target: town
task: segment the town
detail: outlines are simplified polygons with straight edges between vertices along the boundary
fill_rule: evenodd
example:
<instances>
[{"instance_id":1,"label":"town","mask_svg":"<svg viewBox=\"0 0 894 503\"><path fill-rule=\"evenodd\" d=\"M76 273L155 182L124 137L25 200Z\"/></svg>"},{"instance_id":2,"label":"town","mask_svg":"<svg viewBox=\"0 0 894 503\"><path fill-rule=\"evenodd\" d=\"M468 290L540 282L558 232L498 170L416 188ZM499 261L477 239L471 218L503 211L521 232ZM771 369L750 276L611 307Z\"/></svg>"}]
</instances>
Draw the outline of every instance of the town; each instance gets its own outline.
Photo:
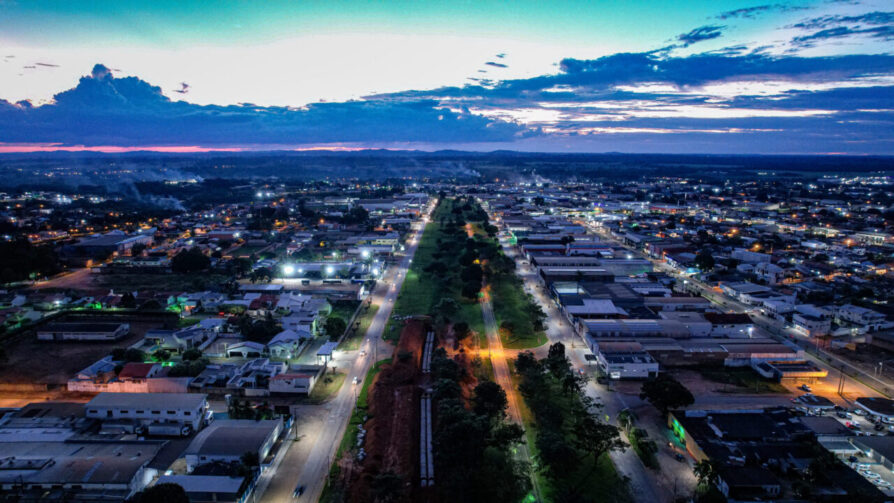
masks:
<instances>
[{"instance_id":1,"label":"town","mask_svg":"<svg viewBox=\"0 0 894 503\"><path fill-rule=\"evenodd\" d=\"M28 185L0 193L0 501L252 502L464 501L647 502L769 500L882 502L894 498L894 232L894 177L884 169L786 169L782 160L739 172L707 164L617 171L599 159L596 168L564 168L506 169L467 159L462 173L444 169L440 160L419 162L415 172L389 164L380 177L241 176L223 164L139 174L124 188L34 181L13 161L2 169L21 172ZM83 176L83 167L42 171L59 178ZM96 170L121 176L122 167L98 161ZM384 158L357 161L364 174Z\"/></svg>"}]
</instances>

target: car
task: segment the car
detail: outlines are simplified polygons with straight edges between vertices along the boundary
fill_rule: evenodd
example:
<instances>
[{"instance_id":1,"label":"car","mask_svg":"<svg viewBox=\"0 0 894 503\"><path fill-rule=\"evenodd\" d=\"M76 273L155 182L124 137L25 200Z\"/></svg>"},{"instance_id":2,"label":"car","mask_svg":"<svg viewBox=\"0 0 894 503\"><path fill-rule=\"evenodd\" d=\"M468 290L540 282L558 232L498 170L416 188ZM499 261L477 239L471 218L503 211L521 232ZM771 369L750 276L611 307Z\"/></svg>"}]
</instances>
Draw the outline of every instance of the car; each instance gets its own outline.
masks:
<instances>
[{"instance_id":1,"label":"car","mask_svg":"<svg viewBox=\"0 0 894 503\"><path fill-rule=\"evenodd\" d=\"M678 452L674 454L674 458L678 461L680 462L684 462L685 461L685 457L680 453Z\"/></svg>"},{"instance_id":2,"label":"car","mask_svg":"<svg viewBox=\"0 0 894 503\"><path fill-rule=\"evenodd\" d=\"M304 494L305 490L305 486L301 485L299 485L294 489L293 494L292 493L293 498L297 498Z\"/></svg>"},{"instance_id":3,"label":"car","mask_svg":"<svg viewBox=\"0 0 894 503\"><path fill-rule=\"evenodd\" d=\"M885 429L885 427L884 425L879 423L874 426L874 429L877 431L881 431Z\"/></svg>"},{"instance_id":4,"label":"car","mask_svg":"<svg viewBox=\"0 0 894 503\"><path fill-rule=\"evenodd\" d=\"M357 385L359 382L359 377L355 376L352 380L352 384Z\"/></svg>"},{"instance_id":5,"label":"car","mask_svg":"<svg viewBox=\"0 0 894 503\"><path fill-rule=\"evenodd\" d=\"M361 351L360 350L359 356L361 357L365 357L367 353L366 352L365 350Z\"/></svg>"},{"instance_id":6,"label":"car","mask_svg":"<svg viewBox=\"0 0 894 503\"><path fill-rule=\"evenodd\" d=\"M857 415L859 416L863 416L865 415L865 411L862 409L861 409L858 408L851 411L852 413Z\"/></svg>"},{"instance_id":7,"label":"car","mask_svg":"<svg viewBox=\"0 0 894 503\"><path fill-rule=\"evenodd\" d=\"M849 412L845 411L836 411L836 416L843 419L850 419L853 417L852 416Z\"/></svg>"},{"instance_id":8,"label":"car","mask_svg":"<svg viewBox=\"0 0 894 503\"><path fill-rule=\"evenodd\" d=\"M810 386L806 384L803 384L797 388L806 392L810 392L811 390Z\"/></svg>"}]
</instances>

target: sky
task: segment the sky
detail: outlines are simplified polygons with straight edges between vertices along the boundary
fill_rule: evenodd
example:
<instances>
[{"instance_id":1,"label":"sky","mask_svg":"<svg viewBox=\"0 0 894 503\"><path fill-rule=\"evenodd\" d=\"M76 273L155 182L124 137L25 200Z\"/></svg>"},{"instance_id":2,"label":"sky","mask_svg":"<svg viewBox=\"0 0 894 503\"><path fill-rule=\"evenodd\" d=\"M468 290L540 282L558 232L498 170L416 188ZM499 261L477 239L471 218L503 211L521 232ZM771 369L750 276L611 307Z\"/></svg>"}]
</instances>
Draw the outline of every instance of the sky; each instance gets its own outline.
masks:
<instances>
[{"instance_id":1,"label":"sky","mask_svg":"<svg viewBox=\"0 0 894 503\"><path fill-rule=\"evenodd\" d=\"M778 154L894 154L894 8L890 0L696 1L427 1L156 1L0 0L0 152L66 150L199 152L211 150L348 149L372 148L606 152Z\"/></svg>"}]
</instances>

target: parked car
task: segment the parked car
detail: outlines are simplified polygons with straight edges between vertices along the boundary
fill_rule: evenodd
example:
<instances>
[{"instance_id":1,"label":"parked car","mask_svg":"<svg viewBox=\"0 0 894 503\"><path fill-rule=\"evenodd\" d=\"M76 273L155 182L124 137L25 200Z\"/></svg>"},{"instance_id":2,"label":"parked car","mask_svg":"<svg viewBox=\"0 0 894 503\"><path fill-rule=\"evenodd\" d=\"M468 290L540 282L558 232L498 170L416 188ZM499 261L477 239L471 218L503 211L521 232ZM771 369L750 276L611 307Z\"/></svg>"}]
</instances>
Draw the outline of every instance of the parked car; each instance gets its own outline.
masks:
<instances>
[{"instance_id":1,"label":"parked car","mask_svg":"<svg viewBox=\"0 0 894 503\"><path fill-rule=\"evenodd\" d=\"M352 380L352 384L357 385L359 383L359 379L356 375Z\"/></svg>"},{"instance_id":2,"label":"parked car","mask_svg":"<svg viewBox=\"0 0 894 503\"><path fill-rule=\"evenodd\" d=\"M294 489L293 494L292 493L293 498L297 498L301 496L305 491L305 486L301 485L299 485Z\"/></svg>"},{"instance_id":3,"label":"parked car","mask_svg":"<svg viewBox=\"0 0 894 503\"><path fill-rule=\"evenodd\" d=\"M810 386L806 384L802 384L798 389L800 389L806 392L810 392L811 390Z\"/></svg>"}]
</instances>

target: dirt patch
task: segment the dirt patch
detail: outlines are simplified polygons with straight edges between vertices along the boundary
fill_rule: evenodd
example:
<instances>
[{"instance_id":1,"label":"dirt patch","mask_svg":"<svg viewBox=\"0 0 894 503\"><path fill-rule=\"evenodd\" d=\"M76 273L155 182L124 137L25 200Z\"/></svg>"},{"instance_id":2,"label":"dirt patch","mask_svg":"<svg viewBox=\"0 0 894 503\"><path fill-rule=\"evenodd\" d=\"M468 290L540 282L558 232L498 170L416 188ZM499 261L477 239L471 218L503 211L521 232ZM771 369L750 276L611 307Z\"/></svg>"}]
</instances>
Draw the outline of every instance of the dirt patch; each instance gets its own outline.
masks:
<instances>
[{"instance_id":1,"label":"dirt patch","mask_svg":"<svg viewBox=\"0 0 894 503\"><path fill-rule=\"evenodd\" d=\"M0 382L9 383L44 383L52 385L60 385L66 383L72 376L108 354L116 347L128 347L140 341L148 330L164 327L164 318L134 321L130 320L124 321L130 324L130 333L122 340L111 342L38 341L33 331L25 332L6 345L7 360L0 365ZM75 321L60 319L58 321ZM96 321L113 321L104 319ZM81 318L76 321L85 321Z\"/></svg>"},{"instance_id":2,"label":"dirt patch","mask_svg":"<svg viewBox=\"0 0 894 503\"><path fill-rule=\"evenodd\" d=\"M361 463L341 470L346 476L345 485L349 487L347 501L360 503L368 501L377 476L388 471L397 474L402 478L402 490L394 502L413 501L417 490L420 410L419 410L422 376L420 368L422 350L426 328L422 321L408 321L402 331L391 364L385 366L377 375L369 390L369 410L370 418L366 423L367 434L364 446L368 457Z\"/></svg>"}]
</instances>

